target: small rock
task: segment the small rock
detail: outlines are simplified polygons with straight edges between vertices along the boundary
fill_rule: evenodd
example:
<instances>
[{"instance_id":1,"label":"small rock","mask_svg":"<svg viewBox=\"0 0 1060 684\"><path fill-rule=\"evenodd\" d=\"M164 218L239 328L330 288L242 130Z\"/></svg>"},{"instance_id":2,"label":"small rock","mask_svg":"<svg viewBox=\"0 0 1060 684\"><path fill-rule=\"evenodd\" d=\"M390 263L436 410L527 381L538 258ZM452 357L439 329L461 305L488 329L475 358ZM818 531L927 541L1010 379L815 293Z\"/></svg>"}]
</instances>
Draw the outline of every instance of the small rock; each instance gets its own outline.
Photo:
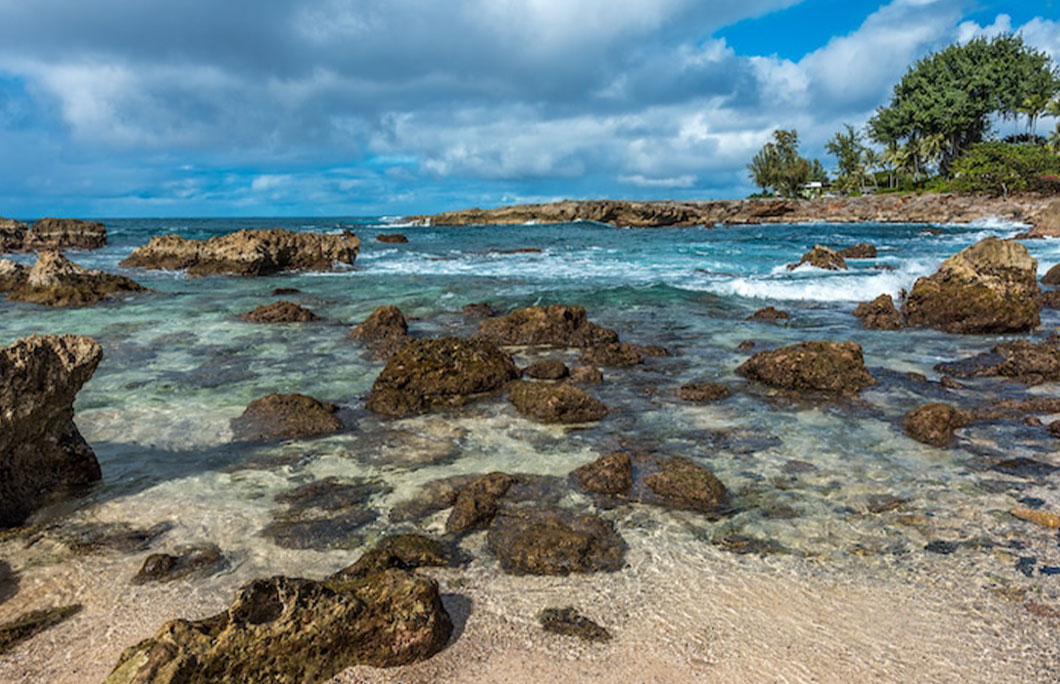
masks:
<instances>
[{"instance_id":1,"label":"small rock","mask_svg":"<svg viewBox=\"0 0 1060 684\"><path fill-rule=\"evenodd\" d=\"M846 270L847 268L844 257L835 251L823 245L815 245L811 250L804 254L798 263L788 265L788 270L794 270L804 264L827 270Z\"/></svg>"},{"instance_id":2,"label":"small rock","mask_svg":"<svg viewBox=\"0 0 1060 684\"><path fill-rule=\"evenodd\" d=\"M1028 521L1048 529L1060 529L1060 516L1054 513L1028 508L1017 507L1010 510L1012 515L1022 520Z\"/></svg>"},{"instance_id":3,"label":"small rock","mask_svg":"<svg viewBox=\"0 0 1060 684\"><path fill-rule=\"evenodd\" d=\"M579 360L584 365L611 367L631 367L644 363L644 356L640 347L632 344L616 342L592 346L586 349Z\"/></svg>"},{"instance_id":4,"label":"small rock","mask_svg":"<svg viewBox=\"0 0 1060 684\"><path fill-rule=\"evenodd\" d=\"M252 311L242 315L242 320L252 323L285 323L308 322L318 320L317 316L311 310L286 300L281 300L270 304L259 306Z\"/></svg>"},{"instance_id":5,"label":"small rock","mask_svg":"<svg viewBox=\"0 0 1060 684\"><path fill-rule=\"evenodd\" d=\"M791 314L785 311L779 310L772 306L769 306L756 311L745 319L746 321L769 322L774 322L780 320L786 320L792 318Z\"/></svg>"},{"instance_id":6,"label":"small rock","mask_svg":"<svg viewBox=\"0 0 1060 684\"><path fill-rule=\"evenodd\" d=\"M1060 264L1057 264L1052 267L1042 276L1041 281L1042 284L1052 286L1060 285Z\"/></svg>"},{"instance_id":7,"label":"small rock","mask_svg":"<svg viewBox=\"0 0 1060 684\"><path fill-rule=\"evenodd\" d=\"M949 446L956 430L969 424L970 418L967 413L956 409L946 404L936 403L927 403L906 414L904 421L904 427L907 434L917 441L934 446L941 447Z\"/></svg>"},{"instance_id":8,"label":"small rock","mask_svg":"<svg viewBox=\"0 0 1060 684\"><path fill-rule=\"evenodd\" d=\"M877 251L874 245L867 243L859 243L851 247L839 251L838 255L845 259L872 259L877 257Z\"/></svg>"},{"instance_id":9,"label":"small rock","mask_svg":"<svg viewBox=\"0 0 1060 684\"><path fill-rule=\"evenodd\" d=\"M350 331L349 338L364 342L371 347L374 359L387 360L408 343L412 340L408 335L408 327L406 319L398 307L391 305L378 307L360 324Z\"/></svg>"},{"instance_id":10,"label":"small rock","mask_svg":"<svg viewBox=\"0 0 1060 684\"><path fill-rule=\"evenodd\" d=\"M959 543L940 540L936 540L925 545L924 549L929 552L943 555L947 555L951 554L959 548Z\"/></svg>"},{"instance_id":11,"label":"small rock","mask_svg":"<svg viewBox=\"0 0 1060 684\"><path fill-rule=\"evenodd\" d=\"M854 316L860 319L863 328L877 330L897 330L903 328L904 324L901 313L896 309L890 294L882 294L870 302L863 302L854 309Z\"/></svg>"},{"instance_id":12,"label":"small rock","mask_svg":"<svg viewBox=\"0 0 1060 684\"><path fill-rule=\"evenodd\" d=\"M273 441L305 438L335 433L344 429L343 423L334 415L338 410L338 406L299 394L271 394L251 402L240 417L233 419L231 425L235 439L242 441Z\"/></svg>"},{"instance_id":13,"label":"small rock","mask_svg":"<svg viewBox=\"0 0 1060 684\"><path fill-rule=\"evenodd\" d=\"M536 507L505 511L496 516L487 536L488 547L497 555L504 571L512 574L561 575L602 571L616 571L624 565L626 544L609 522L591 514L579 515L566 509L551 507Z\"/></svg>"},{"instance_id":14,"label":"small rock","mask_svg":"<svg viewBox=\"0 0 1060 684\"><path fill-rule=\"evenodd\" d=\"M405 235L398 233L385 233L376 235L376 240L381 243L408 243L408 239Z\"/></svg>"},{"instance_id":15,"label":"small rock","mask_svg":"<svg viewBox=\"0 0 1060 684\"><path fill-rule=\"evenodd\" d=\"M539 616L540 624L545 631L566 636L574 636L588 642L606 642L612 639L610 632L593 621L583 616L574 607L550 608L543 610Z\"/></svg>"},{"instance_id":16,"label":"small rock","mask_svg":"<svg viewBox=\"0 0 1060 684\"><path fill-rule=\"evenodd\" d=\"M602 371L597 367L589 365L578 366L571 370L570 375L570 381L575 383L592 384L602 383L604 378Z\"/></svg>"},{"instance_id":17,"label":"small rock","mask_svg":"<svg viewBox=\"0 0 1060 684\"><path fill-rule=\"evenodd\" d=\"M214 544L177 548L174 554L158 553L148 557L132 582L138 584L153 582L167 582L187 577L194 574L209 575L224 567L225 561L218 546Z\"/></svg>"},{"instance_id":18,"label":"small rock","mask_svg":"<svg viewBox=\"0 0 1060 684\"><path fill-rule=\"evenodd\" d=\"M489 318L495 316L496 312L489 302L481 302L477 303L471 303L464 306L461 311L466 316L476 318Z\"/></svg>"},{"instance_id":19,"label":"small rock","mask_svg":"<svg viewBox=\"0 0 1060 684\"><path fill-rule=\"evenodd\" d=\"M285 296L290 295L301 294L301 290L297 288L288 287L274 288L269 295L274 296Z\"/></svg>"},{"instance_id":20,"label":"small rock","mask_svg":"<svg viewBox=\"0 0 1060 684\"><path fill-rule=\"evenodd\" d=\"M747 351L752 349L756 346L754 340L743 340L737 345L737 349L741 351Z\"/></svg>"},{"instance_id":21,"label":"small rock","mask_svg":"<svg viewBox=\"0 0 1060 684\"><path fill-rule=\"evenodd\" d=\"M949 376L943 376L940 380L940 384L943 388L951 390L959 390L968 389L968 386L960 382Z\"/></svg>"},{"instance_id":22,"label":"small rock","mask_svg":"<svg viewBox=\"0 0 1060 684\"><path fill-rule=\"evenodd\" d=\"M728 503L728 493L724 485L707 469L684 457L672 457L661 461L659 471L644 478L644 483L658 498L660 503L666 507L699 511L711 511Z\"/></svg>"},{"instance_id":23,"label":"small rock","mask_svg":"<svg viewBox=\"0 0 1060 684\"><path fill-rule=\"evenodd\" d=\"M677 393L680 398L686 401L701 403L706 403L721 400L727 398L732 395L732 390L727 386L717 383L706 382L704 383L691 383L683 385L679 388Z\"/></svg>"},{"instance_id":24,"label":"small rock","mask_svg":"<svg viewBox=\"0 0 1060 684\"><path fill-rule=\"evenodd\" d=\"M613 496L628 495L633 485L632 462L629 453L619 452L602 456L595 461L575 469L571 474L584 491Z\"/></svg>"},{"instance_id":25,"label":"small rock","mask_svg":"<svg viewBox=\"0 0 1060 684\"><path fill-rule=\"evenodd\" d=\"M352 565L334 574L333 578L344 578L365 577L375 573L393 569L409 571L422 567L444 567L450 565L449 555L440 541L418 534L395 534L383 538L370 550L365 553Z\"/></svg>"},{"instance_id":26,"label":"small rock","mask_svg":"<svg viewBox=\"0 0 1060 684\"><path fill-rule=\"evenodd\" d=\"M509 400L520 413L545 423L575 424L601 420L607 415L608 409L603 403L573 385L536 383L519 381L512 384L509 391Z\"/></svg>"},{"instance_id":27,"label":"small rock","mask_svg":"<svg viewBox=\"0 0 1060 684\"><path fill-rule=\"evenodd\" d=\"M547 380L557 380L565 378L570 375L570 371L566 365L560 361L556 360L542 360L531 364L524 369L523 374L528 377L536 379Z\"/></svg>"},{"instance_id":28,"label":"small rock","mask_svg":"<svg viewBox=\"0 0 1060 684\"><path fill-rule=\"evenodd\" d=\"M458 492L451 512L446 524L446 531L450 533L462 533L488 526L498 511L501 498L515 482L515 478L503 472L495 472L483 476L472 482Z\"/></svg>"},{"instance_id":29,"label":"small rock","mask_svg":"<svg viewBox=\"0 0 1060 684\"><path fill-rule=\"evenodd\" d=\"M801 391L816 391L837 394L856 394L865 388L876 384L876 380L870 375L864 364L861 347L853 342L836 343L832 342L812 341L755 354L735 370L740 375L782 389Z\"/></svg>"},{"instance_id":30,"label":"small rock","mask_svg":"<svg viewBox=\"0 0 1060 684\"><path fill-rule=\"evenodd\" d=\"M596 345L619 342L616 332L593 323L588 320L585 308L578 306L553 305L549 306L534 306L516 310L506 315L487 319L481 322L476 338L485 339L500 345L511 346L543 346L584 348Z\"/></svg>"}]
</instances>

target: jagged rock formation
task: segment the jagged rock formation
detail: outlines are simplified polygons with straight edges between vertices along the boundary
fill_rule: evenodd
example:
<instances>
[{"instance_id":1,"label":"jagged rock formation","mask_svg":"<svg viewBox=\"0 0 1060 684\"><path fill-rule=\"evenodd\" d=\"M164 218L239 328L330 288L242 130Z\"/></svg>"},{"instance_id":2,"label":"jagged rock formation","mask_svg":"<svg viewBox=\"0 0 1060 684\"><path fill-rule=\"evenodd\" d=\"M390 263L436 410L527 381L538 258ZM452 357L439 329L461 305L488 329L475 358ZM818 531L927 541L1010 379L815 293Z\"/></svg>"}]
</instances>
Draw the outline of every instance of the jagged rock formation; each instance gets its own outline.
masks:
<instances>
[{"instance_id":1,"label":"jagged rock formation","mask_svg":"<svg viewBox=\"0 0 1060 684\"><path fill-rule=\"evenodd\" d=\"M129 278L83 267L70 261L56 251L42 251L32 269L7 260L0 260L0 292L8 292L8 299L59 307L87 306L120 294L142 292L146 289Z\"/></svg>"},{"instance_id":2,"label":"jagged rock formation","mask_svg":"<svg viewBox=\"0 0 1060 684\"><path fill-rule=\"evenodd\" d=\"M101 223L74 219L44 218L39 220L29 228L24 224L10 219L0 218L0 252L12 252L35 251L46 249L97 249L105 246L107 239L106 227Z\"/></svg>"}]
</instances>

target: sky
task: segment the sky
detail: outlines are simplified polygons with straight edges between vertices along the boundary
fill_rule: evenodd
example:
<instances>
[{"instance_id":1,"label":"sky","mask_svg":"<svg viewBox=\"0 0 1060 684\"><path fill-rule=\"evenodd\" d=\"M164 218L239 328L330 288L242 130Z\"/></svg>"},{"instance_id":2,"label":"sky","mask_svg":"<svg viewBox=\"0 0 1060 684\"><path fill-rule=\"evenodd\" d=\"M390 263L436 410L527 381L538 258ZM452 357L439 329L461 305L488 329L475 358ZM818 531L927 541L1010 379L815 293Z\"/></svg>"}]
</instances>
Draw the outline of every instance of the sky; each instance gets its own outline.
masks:
<instances>
[{"instance_id":1,"label":"sky","mask_svg":"<svg viewBox=\"0 0 1060 684\"><path fill-rule=\"evenodd\" d=\"M30 219L46 215L101 217L397 215L569 198L736 199L753 191L745 165L777 127L798 129L804 154L834 166L823 145L845 123L863 126L913 61L953 42L1014 30L1060 63L1060 0L278 0L0 0L0 215Z\"/></svg>"}]
</instances>

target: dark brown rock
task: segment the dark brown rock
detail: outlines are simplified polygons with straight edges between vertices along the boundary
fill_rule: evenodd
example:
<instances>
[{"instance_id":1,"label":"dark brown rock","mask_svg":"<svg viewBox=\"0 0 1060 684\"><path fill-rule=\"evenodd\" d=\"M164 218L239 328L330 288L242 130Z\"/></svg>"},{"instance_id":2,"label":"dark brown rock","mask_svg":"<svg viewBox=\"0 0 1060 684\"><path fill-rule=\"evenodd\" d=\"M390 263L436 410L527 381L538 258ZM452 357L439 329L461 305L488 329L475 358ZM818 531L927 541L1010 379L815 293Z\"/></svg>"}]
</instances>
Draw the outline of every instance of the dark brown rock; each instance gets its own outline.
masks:
<instances>
[{"instance_id":1,"label":"dark brown rock","mask_svg":"<svg viewBox=\"0 0 1060 684\"><path fill-rule=\"evenodd\" d=\"M991 236L947 259L933 276L916 281L903 306L903 313L909 325L935 328L952 333L999 334L1028 331L1039 325L1037 263L1020 242L1003 241Z\"/></svg>"},{"instance_id":2,"label":"dark brown rock","mask_svg":"<svg viewBox=\"0 0 1060 684\"><path fill-rule=\"evenodd\" d=\"M16 289L24 285L28 278L29 268L21 264L11 260L5 259L0 259L0 292L8 292Z\"/></svg>"},{"instance_id":3,"label":"dark brown rock","mask_svg":"<svg viewBox=\"0 0 1060 684\"><path fill-rule=\"evenodd\" d=\"M27 230L27 226L23 223L11 219L0 217L0 253L4 253L21 251Z\"/></svg>"},{"instance_id":4,"label":"dark brown rock","mask_svg":"<svg viewBox=\"0 0 1060 684\"><path fill-rule=\"evenodd\" d=\"M270 294L272 296L286 296L290 295L301 294L302 291L300 289L291 287L280 287L272 290Z\"/></svg>"},{"instance_id":5,"label":"dark brown rock","mask_svg":"<svg viewBox=\"0 0 1060 684\"><path fill-rule=\"evenodd\" d=\"M574 607L564 608L547 608L539 616L539 622L545 631L566 636L573 636L588 642L605 642L610 641L612 637L609 631L582 615Z\"/></svg>"},{"instance_id":6,"label":"dark brown rock","mask_svg":"<svg viewBox=\"0 0 1060 684\"><path fill-rule=\"evenodd\" d=\"M658 503L667 507L705 512L714 510L728 503L728 492L722 483L707 469L683 457L670 457L659 462L659 471L644 478L644 483L659 499Z\"/></svg>"},{"instance_id":7,"label":"dark brown rock","mask_svg":"<svg viewBox=\"0 0 1060 684\"><path fill-rule=\"evenodd\" d=\"M617 332L589 322L584 307L553 305L549 306L533 306L516 310L506 315L487 319L481 322L476 338L489 340L500 345L517 346L587 347L602 344L618 342Z\"/></svg>"},{"instance_id":8,"label":"dark brown rock","mask_svg":"<svg viewBox=\"0 0 1060 684\"><path fill-rule=\"evenodd\" d=\"M791 319L791 314L787 312L777 309L773 306L769 306L756 311L745 319L749 321L768 322L773 322L779 320Z\"/></svg>"},{"instance_id":9,"label":"dark brown rock","mask_svg":"<svg viewBox=\"0 0 1060 684\"><path fill-rule=\"evenodd\" d=\"M101 479L101 471L95 455L74 424L74 400L78 391L91 377L102 358L101 346L87 337L66 336L32 336L0 349L0 528L20 525L29 514L52 498L72 489L86 486Z\"/></svg>"},{"instance_id":10,"label":"dark brown rock","mask_svg":"<svg viewBox=\"0 0 1060 684\"><path fill-rule=\"evenodd\" d=\"M216 543L178 548L172 553L159 553L150 555L145 561L140 570L132 579L132 583L139 584L154 582L166 582L186 578L193 575L207 575L215 573L224 567L225 563L224 557Z\"/></svg>"},{"instance_id":11,"label":"dark brown rock","mask_svg":"<svg viewBox=\"0 0 1060 684\"><path fill-rule=\"evenodd\" d=\"M377 378L366 403L368 409L377 413L396 417L429 410L461 406L486 393L496 391L518 377L518 371L511 357L486 340L465 340L453 337L438 339L422 339L412 341L391 357L386 366Z\"/></svg>"},{"instance_id":12,"label":"dark brown rock","mask_svg":"<svg viewBox=\"0 0 1060 684\"><path fill-rule=\"evenodd\" d=\"M347 230L342 235L299 233L281 229L242 230L226 235L213 237L206 241L186 239L174 234L153 237L148 244L137 249L121 263L121 266L171 270L185 270L192 275L211 275L224 274L244 276L259 276L294 270L331 271L337 264L353 264L359 250L359 239Z\"/></svg>"},{"instance_id":13,"label":"dark brown rock","mask_svg":"<svg viewBox=\"0 0 1060 684\"><path fill-rule=\"evenodd\" d=\"M495 519L488 532L487 541L490 548L497 556L504 571L513 574L556 575L618 570L623 566L626 544L610 523L594 515L579 515L570 510L552 507L534 507L502 511Z\"/></svg>"},{"instance_id":14,"label":"dark brown rock","mask_svg":"<svg viewBox=\"0 0 1060 684\"><path fill-rule=\"evenodd\" d=\"M550 384L519 381L510 385L509 400L520 413L545 423L561 423L566 424L581 423L602 420L609 411L605 405L582 390L569 384Z\"/></svg>"},{"instance_id":15,"label":"dark brown rock","mask_svg":"<svg viewBox=\"0 0 1060 684\"><path fill-rule=\"evenodd\" d=\"M615 342L591 346L584 351L580 359L581 364L586 365L623 368L635 366L644 363L644 357L641 346L631 344Z\"/></svg>"},{"instance_id":16,"label":"dark brown rock","mask_svg":"<svg viewBox=\"0 0 1060 684\"><path fill-rule=\"evenodd\" d=\"M408 327L406 319L398 307L391 305L377 307L361 324L350 330L349 338L364 342L371 348L373 357L380 360L387 360L408 343L411 339L408 335Z\"/></svg>"},{"instance_id":17,"label":"dark brown rock","mask_svg":"<svg viewBox=\"0 0 1060 684\"><path fill-rule=\"evenodd\" d=\"M487 318L495 316L496 312L489 302L481 302L477 303L471 303L464 306L461 311L466 316L476 318Z\"/></svg>"},{"instance_id":18,"label":"dark brown rock","mask_svg":"<svg viewBox=\"0 0 1060 684\"><path fill-rule=\"evenodd\" d=\"M113 296L146 291L143 287L128 278L82 267L69 261L56 251L44 251L39 254L36 265L24 272L25 279L21 280L17 269L13 270L0 264L0 280L8 280L14 287L8 292L8 298L15 301L21 301L59 307L87 306ZM4 271L9 274L8 278L3 278Z\"/></svg>"},{"instance_id":19,"label":"dark brown rock","mask_svg":"<svg viewBox=\"0 0 1060 684\"><path fill-rule=\"evenodd\" d=\"M25 641L42 632L69 619L83 610L80 604L54 608L34 611L20 616L13 621L5 624L0 624L0 656L18 644Z\"/></svg>"},{"instance_id":20,"label":"dark brown rock","mask_svg":"<svg viewBox=\"0 0 1060 684\"><path fill-rule=\"evenodd\" d=\"M936 370L963 378L998 376L1029 385L1034 385L1049 381L1060 380L1060 351L1054 342L1047 341L1036 344L1026 340L1017 340L996 345L989 353L955 361L937 364Z\"/></svg>"},{"instance_id":21,"label":"dark brown rock","mask_svg":"<svg viewBox=\"0 0 1060 684\"><path fill-rule=\"evenodd\" d=\"M860 319L863 328L878 330L898 330L905 326L901 314L896 308L890 295L882 294L870 302L862 302L854 309L854 316Z\"/></svg>"},{"instance_id":22,"label":"dark brown rock","mask_svg":"<svg viewBox=\"0 0 1060 684\"><path fill-rule=\"evenodd\" d=\"M104 247L107 241L107 231L103 223L75 219L43 218L33 224L26 234L22 247L23 251L77 249L98 249Z\"/></svg>"},{"instance_id":23,"label":"dark brown rock","mask_svg":"<svg viewBox=\"0 0 1060 684\"><path fill-rule=\"evenodd\" d=\"M955 430L969 424L970 418L967 414L946 404L938 403L927 403L906 414L904 421L904 427L907 434L917 441L934 446L941 447L949 446L953 439Z\"/></svg>"},{"instance_id":24,"label":"dark brown rock","mask_svg":"<svg viewBox=\"0 0 1060 684\"><path fill-rule=\"evenodd\" d=\"M1042 284L1052 286L1060 285L1060 264L1057 264L1052 267L1042 276L1041 281Z\"/></svg>"},{"instance_id":25,"label":"dark brown rock","mask_svg":"<svg viewBox=\"0 0 1060 684\"><path fill-rule=\"evenodd\" d=\"M173 527L172 523L161 522L146 528L136 527L128 523L86 523L61 528L56 537L74 553L80 555L114 552L127 554L146 550Z\"/></svg>"},{"instance_id":26,"label":"dark brown rock","mask_svg":"<svg viewBox=\"0 0 1060 684\"><path fill-rule=\"evenodd\" d=\"M838 394L855 394L868 387L876 384L876 380L870 375L864 364L861 347L852 341L839 343L819 341L812 341L755 354L736 370L740 375L782 389L798 391L814 391Z\"/></svg>"},{"instance_id":27,"label":"dark brown rock","mask_svg":"<svg viewBox=\"0 0 1060 684\"><path fill-rule=\"evenodd\" d=\"M602 456L595 461L575 469L571 474L584 491L613 496L621 496L629 494L633 484L632 462L629 453L619 452Z\"/></svg>"},{"instance_id":28,"label":"dark brown rock","mask_svg":"<svg viewBox=\"0 0 1060 684\"><path fill-rule=\"evenodd\" d=\"M556 360L542 360L531 364L523 370L524 376L536 379L545 380L559 380L570 376L570 371L566 365L560 361Z\"/></svg>"},{"instance_id":29,"label":"dark brown rock","mask_svg":"<svg viewBox=\"0 0 1060 684\"><path fill-rule=\"evenodd\" d=\"M408 239L405 235L398 233L384 233L376 235L376 240L381 243L408 243Z\"/></svg>"},{"instance_id":30,"label":"dark brown rock","mask_svg":"<svg viewBox=\"0 0 1060 684\"><path fill-rule=\"evenodd\" d=\"M939 382L943 388L951 390L959 390L968 389L967 385L965 385L948 376L942 376Z\"/></svg>"},{"instance_id":31,"label":"dark brown rock","mask_svg":"<svg viewBox=\"0 0 1060 684\"><path fill-rule=\"evenodd\" d=\"M682 400L699 403L706 403L716 401L727 398L732 395L732 390L728 387L718 383L705 382L701 383L689 383L682 386L677 390L677 394Z\"/></svg>"},{"instance_id":32,"label":"dark brown rock","mask_svg":"<svg viewBox=\"0 0 1060 684\"><path fill-rule=\"evenodd\" d=\"M318 318L311 310L286 300L281 300L270 304L258 306L254 310L243 315L242 320L252 323L287 323L308 322L318 320Z\"/></svg>"},{"instance_id":33,"label":"dark brown rock","mask_svg":"<svg viewBox=\"0 0 1060 684\"><path fill-rule=\"evenodd\" d=\"M446 523L446 531L450 533L463 533L488 526L499 509L500 499L516 481L514 477L502 472L495 472L480 477L458 491L453 508Z\"/></svg>"},{"instance_id":34,"label":"dark brown rock","mask_svg":"<svg viewBox=\"0 0 1060 684\"><path fill-rule=\"evenodd\" d=\"M804 264L808 264L815 267L827 270L846 270L847 268L844 258L834 250L822 245L815 245L811 250L804 254L798 263L788 265L788 270L793 270Z\"/></svg>"},{"instance_id":35,"label":"dark brown rock","mask_svg":"<svg viewBox=\"0 0 1060 684\"><path fill-rule=\"evenodd\" d=\"M176 620L165 625L155 636L125 651L106 684L149 682L156 684L216 681L258 683L287 682L322 683L352 665L397 666L429 658L444 647L452 632L452 623L441 602L437 582L399 570L388 570L361 577L336 577L321 581L281 577L253 580L242 587L227 612L198 621Z\"/></svg>"},{"instance_id":36,"label":"dark brown rock","mask_svg":"<svg viewBox=\"0 0 1060 684\"><path fill-rule=\"evenodd\" d=\"M839 251L838 255L844 259L872 259L877 257L877 251L874 245L867 243L860 243L850 247Z\"/></svg>"},{"instance_id":37,"label":"dark brown rock","mask_svg":"<svg viewBox=\"0 0 1060 684\"><path fill-rule=\"evenodd\" d=\"M570 375L570 381L575 383L592 384L603 382L603 374L601 370L591 365L580 365L571 370Z\"/></svg>"},{"instance_id":38,"label":"dark brown rock","mask_svg":"<svg viewBox=\"0 0 1060 684\"><path fill-rule=\"evenodd\" d=\"M449 555L442 543L435 539L417 534L393 534L381 539L373 548L366 552L352 565L334 574L333 578L365 577L375 573L393 569L409 571L422 567L442 567L450 565Z\"/></svg>"},{"instance_id":39,"label":"dark brown rock","mask_svg":"<svg viewBox=\"0 0 1060 684\"><path fill-rule=\"evenodd\" d=\"M236 440L244 441L270 441L305 438L338 432L344 428L342 422L335 415L339 407L302 394L271 394L251 402L240 417L232 420L232 429Z\"/></svg>"},{"instance_id":40,"label":"dark brown rock","mask_svg":"<svg viewBox=\"0 0 1060 684\"><path fill-rule=\"evenodd\" d=\"M1060 309L1060 290L1047 290L1039 293L1037 300L1039 307L1051 309Z\"/></svg>"},{"instance_id":41,"label":"dark brown rock","mask_svg":"<svg viewBox=\"0 0 1060 684\"><path fill-rule=\"evenodd\" d=\"M741 351L748 351L752 349L756 346L754 340L743 340L737 345L737 349Z\"/></svg>"}]
</instances>

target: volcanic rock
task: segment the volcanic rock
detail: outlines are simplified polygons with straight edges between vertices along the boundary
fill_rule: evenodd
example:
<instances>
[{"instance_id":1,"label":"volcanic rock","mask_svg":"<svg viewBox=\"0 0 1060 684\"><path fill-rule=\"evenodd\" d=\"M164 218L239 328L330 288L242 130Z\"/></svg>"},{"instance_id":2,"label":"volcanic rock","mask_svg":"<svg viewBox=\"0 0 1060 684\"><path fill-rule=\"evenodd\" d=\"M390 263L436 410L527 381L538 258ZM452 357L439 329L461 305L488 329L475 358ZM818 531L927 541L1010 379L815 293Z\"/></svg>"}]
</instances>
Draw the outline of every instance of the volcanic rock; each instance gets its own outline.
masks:
<instances>
[{"instance_id":1,"label":"volcanic rock","mask_svg":"<svg viewBox=\"0 0 1060 684\"><path fill-rule=\"evenodd\" d=\"M60 307L86 306L123 293L142 292L146 289L128 278L82 267L68 260L57 251L44 251L39 254L36 264L28 270L10 267L10 262L0 259L0 289L9 285L13 286L7 295L10 300Z\"/></svg>"},{"instance_id":2,"label":"volcanic rock","mask_svg":"<svg viewBox=\"0 0 1060 684\"><path fill-rule=\"evenodd\" d=\"M533 306L516 310L506 315L483 320L475 337L488 340L500 345L516 346L589 347L595 345L619 342L616 332L588 321L585 309L580 306L551 305L547 306Z\"/></svg>"},{"instance_id":3,"label":"volcanic rock","mask_svg":"<svg viewBox=\"0 0 1060 684\"><path fill-rule=\"evenodd\" d=\"M522 371L524 375L531 378L543 380L559 380L570 376L570 370L565 364L558 360L542 360L531 364Z\"/></svg>"},{"instance_id":4,"label":"volcanic rock","mask_svg":"<svg viewBox=\"0 0 1060 684\"><path fill-rule=\"evenodd\" d=\"M28 515L52 497L72 488L82 487L102 479L96 456L75 427L73 403L77 392L92 376L102 357L101 346L89 338L71 335L42 337L35 335L0 349L0 528L20 525Z\"/></svg>"},{"instance_id":5,"label":"volcanic rock","mask_svg":"<svg viewBox=\"0 0 1060 684\"><path fill-rule=\"evenodd\" d=\"M796 344L771 351L756 353L736 370L740 375L782 389L800 391L814 391L838 394L856 394L865 388L876 384L876 380L870 375L864 364L861 347L852 341L839 343L819 341L813 341Z\"/></svg>"},{"instance_id":6,"label":"volcanic rock","mask_svg":"<svg viewBox=\"0 0 1060 684\"><path fill-rule=\"evenodd\" d=\"M955 430L970 424L970 416L966 413L946 404L938 403L928 403L922 405L906 414L904 421L904 429L909 436L920 442L939 447L945 447L951 444Z\"/></svg>"},{"instance_id":7,"label":"volcanic rock","mask_svg":"<svg viewBox=\"0 0 1060 684\"><path fill-rule=\"evenodd\" d=\"M552 507L531 507L501 511L494 520L486 537L489 548L496 554L504 571L513 574L556 575L619 570L623 565L627 546L612 524L594 515L588 514L580 515L570 510Z\"/></svg>"},{"instance_id":8,"label":"volcanic rock","mask_svg":"<svg viewBox=\"0 0 1060 684\"><path fill-rule=\"evenodd\" d=\"M896 309L890 294L882 294L870 302L862 302L855 308L853 315L860 319L863 328L877 330L900 330L904 325L901 313Z\"/></svg>"},{"instance_id":9,"label":"volcanic rock","mask_svg":"<svg viewBox=\"0 0 1060 684\"><path fill-rule=\"evenodd\" d=\"M811 250L804 254L798 263L788 265L788 270L793 270L804 264L808 264L814 267L827 270L846 270L847 268L844 258L836 251L822 245L815 245Z\"/></svg>"},{"instance_id":10,"label":"volcanic rock","mask_svg":"<svg viewBox=\"0 0 1060 684\"><path fill-rule=\"evenodd\" d=\"M632 462L629 453L619 452L602 456L595 461L575 469L572 473L573 478L577 481L581 488L586 491L611 496L621 496L629 494L633 484Z\"/></svg>"},{"instance_id":11,"label":"volcanic rock","mask_svg":"<svg viewBox=\"0 0 1060 684\"><path fill-rule=\"evenodd\" d=\"M860 243L850 247L839 251L838 255L844 259L872 259L877 257L877 251L874 245L867 243Z\"/></svg>"},{"instance_id":12,"label":"volcanic rock","mask_svg":"<svg viewBox=\"0 0 1060 684\"><path fill-rule=\"evenodd\" d=\"M272 441L304 438L339 432L344 428L343 423L334 414L339 410L336 405L319 401L309 396L298 394L272 394L250 402L241 416L232 420L232 428L235 439L241 441Z\"/></svg>"},{"instance_id":13,"label":"volcanic rock","mask_svg":"<svg viewBox=\"0 0 1060 684\"><path fill-rule=\"evenodd\" d=\"M308 322L318 320L316 314L309 309L287 300L281 300L270 304L259 306L252 311L245 314L241 317L244 321L252 323L287 323Z\"/></svg>"},{"instance_id":14,"label":"volcanic rock","mask_svg":"<svg viewBox=\"0 0 1060 684\"><path fill-rule=\"evenodd\" d=\"M601 420L607 415L608 409L604 404L573 385L529 382L520 381L511 385L509 396L509 400L520 413L544 423L574 424Z\"/></svg>"}]
</instances>

